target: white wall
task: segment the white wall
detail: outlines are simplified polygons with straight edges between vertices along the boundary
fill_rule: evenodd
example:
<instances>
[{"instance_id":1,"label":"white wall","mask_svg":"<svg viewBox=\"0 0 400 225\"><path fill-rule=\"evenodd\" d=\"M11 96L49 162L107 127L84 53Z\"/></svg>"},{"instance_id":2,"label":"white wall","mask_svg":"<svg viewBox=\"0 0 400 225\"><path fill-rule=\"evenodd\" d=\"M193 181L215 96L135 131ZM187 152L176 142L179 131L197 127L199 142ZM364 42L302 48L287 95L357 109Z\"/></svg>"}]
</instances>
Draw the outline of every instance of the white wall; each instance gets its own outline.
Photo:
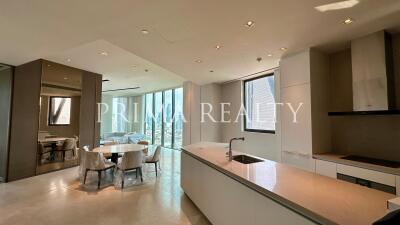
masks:
<instances>
[{"instance_id":1,"label":"white wall","mask_svg":"<svg viewBox=\"0 0 400 225\"><path fill-rule=\"evenodd\" d=\"M222 100L222 94L221 85L217 84L210 84L206 85L200 87L200 100L203 105L203 112L206 113L210 111L210 116L204 115L204 118L201 118L202 123L201 124L201 141L220 142L222 141L221 125L219 122L221 118L221 109L220 104Z\"/></svg>"},{"instance_id":2,"label":"white wall","mask_svg":"<svg viewBox=\"0 0 400 225\"><path fill-rule=\"evenodd\" d=\"M183 110L186 121L183 127L183 146L202 141L221 142L221 124L217 121L220 121L220 110L219 106L221 101L221 86L218 84L210 84L202 86L197 85L191 82L184 82L183 87L184 99ZM211 118L207 116L204 117L204 121L202 123L201 112L201 103L207 103L211 104L213 110L209 114L218 122L213 122ZM208 105L204 107L204 112L208 112L209 109Z\"/></svg>"},{"instance_id":3,"label":"white wall","mask_svg":"<svg viewBox=\"0 0 400 225\"><path fill-rule=\"evenodd\" d=\"M231 123L222 123L222 142L228 142L233 137L246 137L244 142L239 141L234 143L233 148L243 152L264 158L276 161L280 161L280 150L281 146L280 139L281 134L280 127L280 110L278 106L277 111L277 118L276 133L274 134L265 133L245 132L242 125L243 121L242 116L237 123L235 121L239 110L243 101L242 87L243 85L242 81L236 81L222 85L222 102L230 103L230 107L225 109L234 112L230 115ZM280 82L280 78L279 71L275 71L276 102L280 102L280 90L279 86ZM227 114L226 118L228 121L229 117Z\"/></svg>"}]
</instances>

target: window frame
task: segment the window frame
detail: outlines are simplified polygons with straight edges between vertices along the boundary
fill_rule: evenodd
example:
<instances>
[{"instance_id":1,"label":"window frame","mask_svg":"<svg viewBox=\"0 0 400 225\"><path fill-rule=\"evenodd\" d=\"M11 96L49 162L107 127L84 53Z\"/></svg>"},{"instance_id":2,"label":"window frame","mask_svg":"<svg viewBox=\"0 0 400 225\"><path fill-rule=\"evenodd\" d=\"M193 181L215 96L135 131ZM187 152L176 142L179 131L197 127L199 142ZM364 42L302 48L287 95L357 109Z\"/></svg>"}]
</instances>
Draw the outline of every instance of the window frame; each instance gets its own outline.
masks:
<instances>
[{"instance_id":1,"label":"window frame","mask_svg":"<svg viewBox=\"0 0 400 225\"><path fill-rule=\"evenodd\" d=\"M273 76L274 78L274 85L276 84L275 81L275 73L271 72L273 73L269 73L251 78L249 79L243 80L243 106L246 111L247 112L246 103L246 83L248 83L248 82L260 79L267 77ZM246 113L243 117L243 123L244 121L243 127L245 132L263 133L274 134L276 133L276 128L275 126L275 130L269 130L253 129L247 128L247 113ZM273 93L274 95L274 99L276 96L276 88L274 88L275 93ZM276 111L275 112L276 114Z\"/></svg>"},{"instance_id":2,"label":"window frame","mask_svg":"<svg viewBox=\"0 0 400 225\"><path fill-rule=\"evenodd\" d=\"M72 115L71 116L72 108L72 97L68 96L49 96L49 100L48 117L48 126L69 126L71 125ZM53 104L52 103L53 101L51 100L55 98L65 98L70 99L71 102L70 113L69 123L67 124L52 124L50 118L51 117Z\"/></svg>"}]
</instances>

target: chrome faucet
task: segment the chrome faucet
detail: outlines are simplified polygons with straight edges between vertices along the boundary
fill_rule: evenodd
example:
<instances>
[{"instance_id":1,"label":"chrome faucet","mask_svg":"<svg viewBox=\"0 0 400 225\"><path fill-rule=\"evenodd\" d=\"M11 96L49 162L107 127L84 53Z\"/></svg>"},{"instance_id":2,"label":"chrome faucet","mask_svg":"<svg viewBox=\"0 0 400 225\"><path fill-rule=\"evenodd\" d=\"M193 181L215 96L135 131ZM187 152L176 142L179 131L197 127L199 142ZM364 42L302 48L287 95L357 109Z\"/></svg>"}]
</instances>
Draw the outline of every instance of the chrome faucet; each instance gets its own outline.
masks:
<instances>
[{"instance_id":1,"label":"chrome faucet","mask_svg":"<svg viewBox=\"0 0 400 225\"><path fill-rule=\"evenodd\" d=\"M226 153L229 160L230 161L234 160L233 159L232 150L232 141L237 140L245 141L244 140L246 139L243 137L239 137L241 138L233 138L230 140L229 147L229 151Z\"/></svg>"}]
</instances>

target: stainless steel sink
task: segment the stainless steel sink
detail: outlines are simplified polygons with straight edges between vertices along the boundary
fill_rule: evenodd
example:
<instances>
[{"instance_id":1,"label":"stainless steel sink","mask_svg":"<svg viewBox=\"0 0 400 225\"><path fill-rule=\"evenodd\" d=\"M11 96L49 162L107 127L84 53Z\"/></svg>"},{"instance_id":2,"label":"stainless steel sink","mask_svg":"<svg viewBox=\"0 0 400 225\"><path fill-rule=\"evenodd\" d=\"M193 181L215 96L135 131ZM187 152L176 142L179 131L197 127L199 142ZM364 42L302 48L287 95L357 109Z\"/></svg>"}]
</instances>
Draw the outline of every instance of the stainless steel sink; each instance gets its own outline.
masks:
<instances>
[{"instance_id":1,"label":"stainless steel sink","mask_svg":"<svg viewBox=\"0 0 400 225\"><path fill-rule=\"evenodd\" d=\"M243 164L250 164L254 163L263 162L263 160L255 158L250 156L244 155L235 155L237 156L233 156L233 160L234 160Z\"/></svg>"}]
</instances>

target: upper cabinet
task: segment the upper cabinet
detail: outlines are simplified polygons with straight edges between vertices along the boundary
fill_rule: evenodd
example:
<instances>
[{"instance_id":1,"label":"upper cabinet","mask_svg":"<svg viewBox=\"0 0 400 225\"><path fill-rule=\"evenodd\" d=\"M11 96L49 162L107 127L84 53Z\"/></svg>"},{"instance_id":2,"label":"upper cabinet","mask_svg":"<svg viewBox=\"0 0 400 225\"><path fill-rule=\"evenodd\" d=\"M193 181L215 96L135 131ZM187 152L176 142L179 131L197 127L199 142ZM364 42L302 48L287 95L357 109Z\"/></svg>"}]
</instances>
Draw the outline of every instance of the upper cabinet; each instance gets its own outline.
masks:
<instances>
[{"instance_id":1,"label":"upper cabinet","mask_svg":"<svg viewBox=\"0 0 400 225\"><path fill-rule=\"evenodd\" d=\"M301 84L310 83L310 51L309 50L287 57L283 58L280 63L281 79L281 88L283 88Z\"/></svg>"}]
</instances>

